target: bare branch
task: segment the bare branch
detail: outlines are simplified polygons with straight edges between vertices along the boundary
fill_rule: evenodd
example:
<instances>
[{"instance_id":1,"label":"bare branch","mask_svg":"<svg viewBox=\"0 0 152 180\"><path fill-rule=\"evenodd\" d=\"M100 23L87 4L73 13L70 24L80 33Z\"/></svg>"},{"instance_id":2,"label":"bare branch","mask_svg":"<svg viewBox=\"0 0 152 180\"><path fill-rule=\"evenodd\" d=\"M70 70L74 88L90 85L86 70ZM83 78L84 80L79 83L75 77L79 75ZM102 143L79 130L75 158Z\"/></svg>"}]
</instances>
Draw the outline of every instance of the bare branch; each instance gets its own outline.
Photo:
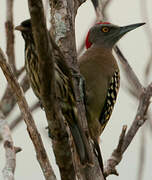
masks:
<instances>
[{"instance_id":1,"label":"bare branch","mask_svg":"<svg viewBox=\"0 0 152 180\"><path fill-rule=\"evenodd\" d=\"M116 171L115 166L120 163L121 160L124 153L125 152L132 141L138 130L144 123L146 119L146 116L148 108L150 103L150 99L152 95L152 82L148 87L144 89L143 93L142 93L139 101L139 105L138 108L137 113L133 122L131 126L126 135L125 134L119 137L123 137L120 144L120 140L119 139L119 144L116 149L117 150L114 150L111 157L110 158L107 162L107 163L105 167L105 175L107 176L114 173L117 174ZM115 154L116 151L120 153ZM121 151L120 152L120 147L121 147ZM123 136L125 135L125 137Z\"/></svg>"},{"instance_id":2,"label":"bare branch","mask_svg":"<svg viewBox=\"0 0 152 180\"><path fill-rule=\"evenodd\" d=\"M12 120L11 124L9 125L11 130L12 129L13 129L17 127L17 126L21 121L22 119L23 121L23 118L21 114L16 118L17 119ZM40 103L38 102L34 103L30 108L30 111L31 113L38 109L40 107Z\"/></svg>"},{"instance_id":3,"label":"bare branch","mask_svg":"<svg viewBox=\"0 0 152 180\"><path fill-rule=\"evenodd\" d=\"M3 174L4 180L14 180L14 173L16 165L16 153L15 148L13 144L13 140L12 139L10 130L8 125L2 114L2 112L0 112L0 134L3 140L5 150L5 154L6 160L5 167L3 169Z\"/></svg>"},{"instance_id":4,"label":"bare branch","mask_svg":"<svg viewBox=\"0 0 152 180\"><path fill-rule=\"evenodd\" d=\"M107 21L107 16L106 11L107 13L107 8L109 7L111 2L113 1L111 0L105 0L105 2L103 4L102 10L103 20L106 21Z\"/></svg>"},{"instance_id":5,"label":"bare branch","mask_svg":"<svg viewBox=\"0 0 152 180\"><path fill-rule=\"evenodd\" d=\"M127 60L124 56L122 52L120 50L118 46L114 46L116 47L114 49L119 59L123 66L123 70L125 71L126 75L126 76L134 87L138 96L139 98L140 96L143 91L143 87L135 73L132 69Z\"/></svg>"},{"instance_id":6,"label":"bare branch","mask_svg":"<svg viewBox=\"0 0 152 180\"><path fill-rule=\"evenodd\" d=\"M123 144L122 151L123 154L131 142L133 138L137 132L139 128L143 125L146 119L146 114L150 103L150 99L152 95L152 82L144 91L141 95L139 102L139 104L136 116L125 138L125 140Z\"/></svg>"},{"instance_id":7,"label":"bare branch","mask_svg":"<svg viewBox=\"0 0 152 180\"><path fill-rule=\"evenodd\" d=\"M38 161L42 169L44 175L47 180L55 180L56 178L53 171L46 153L42 140L40 134L39 134L35 124L28 107L27 103L25 99L21 88L20 87L9 66L6 62L6 59L1 49L0 50L0 66L6 78L12 89L13 90L20 109L24 118L25 124L26 122L28 132L32 141L34 145L37 156Z\"/></svg>"},{"instance_id":8,"label":"bare branch","mask_svg":"<svg viewBox=\"0 0 152 180\"><path fill-rule=\"evenodd\" d=\"M114 169L116 168L114 167L118 165L122 158L122 148L126 132L127 128L127 127L125 124L122 129L122 131L120 135L119 142L116 149L113 152L111 156L107 161L104 168L104 176L106 177L110 174L112 174L119 175L116 169Z\"/></svg>"},{"instance_id":9,"label":"bare branch","mask_svg":"<svg viewBox=\"0 0 152 180\"><path fill-rule=\"evenodd\" d=\"M0 102L0 107L2 111L5 116L5 118L8 116L15 106L16 104L16 99L13 92L11 87L8 85L2 98ZM29 82L27 76L26 74L20 84L21 88L22 86L23 92L26 92L29 88L30 87Z\"/></svg>"},{"instance_id":10,"label":"bare branch","mask_svg":"<svg viewBox=\"0 0 152 180\"><path fill-rule=\"evenodd\" d=\"M8 61L12 69L13 73L16 73L15 57L14 44L14 32L13 17L13 10L14 0L7 0L6 3L6 8L7 6L6 13L7 13L6 16L6 20L5 24L7 45L6 50L8 58Z\"/></svg>"}]
</instances>

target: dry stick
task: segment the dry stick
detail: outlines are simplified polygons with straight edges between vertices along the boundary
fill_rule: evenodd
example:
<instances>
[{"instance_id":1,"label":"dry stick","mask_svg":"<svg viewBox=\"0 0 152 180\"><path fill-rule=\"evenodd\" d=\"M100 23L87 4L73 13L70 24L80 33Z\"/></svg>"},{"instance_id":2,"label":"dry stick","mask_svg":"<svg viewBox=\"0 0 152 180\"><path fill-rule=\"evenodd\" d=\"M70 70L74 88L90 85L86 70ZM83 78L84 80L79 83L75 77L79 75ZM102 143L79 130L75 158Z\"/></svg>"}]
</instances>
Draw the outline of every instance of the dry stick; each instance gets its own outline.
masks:
<instances>
[{"instance_id":1,"label":"dry stick","mask_svg":"<svg viewBox=\"0 0 152 180\"><path fill-rule=\"evenodd\" d=\"M16 152L13 144L13 140L12 139L10 130L8 125L4 118L4 115L3 117L2 112L0 112L0 136L2 137L4 145L6 161L5 166L2 171L4 180L14 180L14 173L16 166Z\"/></svg>"},{"instance_id":2,"label":"dry stick","mask_svg":"<svg viewBox=\"0 0 152 180\"><path fill-rule=\"evenodd\" d=\"M116 172L115 168L116 165L120 163L123 153L124 153L132 141L132 140L136 134L138 130L144 123L146 119L146 116L148 108L150 103L150 99L152 95L152 82L148 87L144 89L143 93L142 93L139 101L139 105L138 108L137 113L133 122L130 128L125 136L123 140L123 143L121 149L121 154L120 152L119 156L114 156L112 153L112 155L108 161L107 165L105 167L105 176L107 176L111 174L112 172ZM114 173L116 174L118 173Z\"/></svg>"},{"instance_id":3,"label":"dry stick","mask_svg":"<svg viewBox=\"0 0 152 180\"><path fill-rule=\"evenodd\" d=\"M3 95L0 102L0 108L5 117L6 119L7 117L11 112L16 104L16 100L9 85L8 84ZM25 74L25 77L22 79L21 83L20 83L23 90L25 93L29 88L29 83L27 78ZM19 78L22 73L23 73L25 68L23 67L16 72L16 77Z\"/></svg>"},{"instance_id":4,"label":"dry stick","mask_svg":"<svg viewBox=\"0 0 152 180\"><path fill-rule=\"evenodd\" d=\"M135 73L132 69L127 60L124 56L122 52L120 50L118 46L115 46L114 49L118 57L124 68L126 75L131 83L134 87L136 91L138 97L140 97L140 96L143 91L143 87Z\"/></svg>"},{"instance_id":5,"label":"dry stick","mask_svg":"<svg viewBox=\"0 0 152 180\"><path fill-rule=\"evenodd\" d=\"M25 124L26 122L28 132L31 139L34 145L38 161L40 165L44 175L47 180L56 180L56 178L53 171L46 153L42 140L40 134L39 134L33 119L28 107L27 103L22 90L19 85L11 70L1 49L0 50L0 66L6 78L12 89L13 90L20 109L24 118Z\"/></svg>"},{"instance_id":6,"label":"dry stick","mask_svg":"<svg viewBox=\"0 0 152 180\"><path fill-rule=\"evenodd\" d=\"M12 121L9 126L11 130L12 130L17 127L17 126L23 119L23 118L21 114L13 120ZM38 102L34 103L30 108L30 111L31 113L38 109L40 107L40 103Z\"/></svg>"},{"instance_id":7,"label":"dry stick","mask_svg":"<svg viewBox=\"0 0 152 180\"><path fill-rule=\"evenodd\" d=\"M107 21L107 14L106 16L107 8L111 5L109 4L113 1L111 0L106 0L103 5L102 8L102 10L103 20Z\"/></svg>"},{"instance_id":8,"label":"dry stick","mask_svg":"<svg viewBox=\"0 0 152 180\"><path fill-rule=\"evenodd\" d=\"M150 103L150 99L152 95L152 82L147 88L146 87L144 91L141 95L138 108L136 116L131 126L126 135L124 143L122 148L122 152L123 154L131 142L136 133L140 127L141 126L142 126L146 119L146 114Z\"/></svg>"},{"instance_id":9,"label":"dry stick","mask_svg":"<svg viewBox=\"0 0 152 180\"><path fill-rule=\"evenodd\" d=\"M19 123L22 122L23 118L21 113L20 115L17 115L19 116L12 120L13 121L9 124L9 128L12 130L14 130L14 128L16 128ZM38 102L37 102L30 107L30 111L31 113L35 111L40 107L40 103ZM0 142L2 140L0 136ZM6 120L6 117L5 118Z\"/></svg>"},{"instance_id":10,"label":"dry stick","mask_svg":"<svg viewBox=\"0 0 152 180\"><path fill-rule=\"evenodd\" d=\"M15 57L14 44L14 32L13 17L13 10L14 0L7 0L6 3L6 8L7 6L6 13L6 20L5 24L6 36L7 40L6 38L7 41L5 42L7 42L6 51L8 57L8 61L12 69L13 73L17 74L16 73Z\"/></svg>"},{"instance_id":11,"label":"dry stick","mask_svg":"<svg viewBox=\"0 0 152 180\"><path fill-rule=\"evenodd\" d=\"M6 118L12 111L16 104L16 99L12 90L12 87L11 89L9 85L8 85L2 98L0 102L0 108L2 111L5 117ZM29 83L27 76L28 75L25 75L22 80L20 84L20 85L22 88L24 93L28 90L30 86Z\"/></svg>"},{"instance_id":12,"label":"dry stick","mask_svg":"<svg viewBox=\"0 0 152 180\"><path fill-rule=\"evenodd\" d=\"M122 158L122 152L121 154L122 147L124 140L127 128L127 127L125 124L122 129L122 131L120 135L119 140L117 147L113 152L111 156L107 161L104 168L104 173L105 177L111 174L119 175L118 174L118 173L116 169L115 170L115 166L117 166L121 160Z\"/></svg>"}]
</instances>

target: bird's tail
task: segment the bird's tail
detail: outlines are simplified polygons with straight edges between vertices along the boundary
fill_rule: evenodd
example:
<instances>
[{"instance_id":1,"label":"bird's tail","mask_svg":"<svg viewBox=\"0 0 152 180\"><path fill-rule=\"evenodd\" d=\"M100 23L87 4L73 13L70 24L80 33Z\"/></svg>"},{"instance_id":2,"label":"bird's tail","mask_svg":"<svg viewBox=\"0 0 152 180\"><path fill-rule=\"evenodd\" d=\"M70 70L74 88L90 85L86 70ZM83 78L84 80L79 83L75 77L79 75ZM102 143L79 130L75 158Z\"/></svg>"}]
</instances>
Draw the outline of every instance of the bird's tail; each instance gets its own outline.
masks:
<instances>
[{"instance_id":1,"label":"bird's tail","mask_svg":"<svg viewBox=\"0 0 152 180\"><path fill-rule=\"evenodd\" d=\"M79 156L81 164L84 165L87 163L89 163L90 159L89 161L89 156L86 149L87 148L85 143L84 140L82 133L80 129L77 124L72 124L70 123L69 125L71 133L73 137L74 142L76 147L77 152Z\"/></svg>"}]
</instances>

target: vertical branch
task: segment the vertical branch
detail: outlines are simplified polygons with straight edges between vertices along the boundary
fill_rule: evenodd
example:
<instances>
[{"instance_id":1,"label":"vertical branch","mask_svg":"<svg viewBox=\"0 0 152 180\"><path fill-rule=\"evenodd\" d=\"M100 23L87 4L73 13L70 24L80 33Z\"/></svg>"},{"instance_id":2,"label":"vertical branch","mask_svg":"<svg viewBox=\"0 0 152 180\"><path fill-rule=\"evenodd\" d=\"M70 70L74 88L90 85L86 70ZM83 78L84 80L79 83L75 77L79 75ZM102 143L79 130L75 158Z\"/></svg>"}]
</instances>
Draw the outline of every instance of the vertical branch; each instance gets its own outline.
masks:
<instances>
[{"instance_id":1,"label":"vertical branch","mask_svg":"<svg viewBox=\"0 0 152 180\"><path fill-rule=\"evenodd\" d=\"M35 44L36 42L36 47L38 54L39 67L42 67L38 70L41 72L37 72L40 74L40 82L42 82L41 87L41 93L42 103L45 109L46 114L49 119L48 123L50 124L52 122L50 122L52 118L53 114L55 88L54 71L54 59L52 54L52 50L53 51L48 32L46 26L46 18L45 20L43 5L41 0L28 0L29 9L31 16L32 28L34 39Z\"/></svg>"},{"instance_id":2,"label":"vertical branch","mask_svg":"<svg viewBox=\"0 0 152 180\"><path fill-rule=\"evenodd\" d=\"M65 54L65 59L68 61L69 62L69 57L68 60L67 60L67 56L68 56L68 58L70 53L72 56L73 52L74 43L75 42L71 41L72 36L74 37L74 33L71 37L71 34L70 32L69 35L70 37L66 37L67 30L67 28L69 32L71 27L72 27L73 29L73 25L71 26L69 26L73 23L68 24L68 28L67 26L65 22L65 21L68 23L67 10L69 10L64 8L67 7L68 9L67 1L62 1L58 0L60 1L48 1L50 2L51 10L51 29L52 37L55 37L55 40L58 45L60 45L60 47L63 51L64 56ZM66 151L70 152L68 153L68 157L66 153L62 154L64 155L58 154L61 156L58 156L57 161L57 163L59 167L62 179L76 179L76 174L74 166L72 162L73 162L72 153L71 154L69 143L67 138L66 141L62 143L65 144L66 150ZM65 168L64 169L62 165L64 162L65 160L66 162ZM57 149L57 145L53 147L57 150ZM71 43L71 48L69 48L69 44ZM69 172L69 176L67 178L66 176ZM60 42L60 39L62 39L62 42ZM59 148L61 145L60 143L60 146L58 146ZM73 4L72 0L71 3ZM59 12L62 11L62 13ZM64 45L64 49L63 47ZM73 30L72 32L73 33ZM62 59L63 61L63 58Z\"/></svg>"},{"instance_id":3,"label":"vertical branch","mask_svg":"<svg viewBox=\"0 0 152 180\"><path fill-rule=\"evenodd\" d=\"M75 40L75 17L77 9L77 4L68 0L64 1L63 0L59 0L58 3L51 1L50 0L51 10L51 17L52 17L51 21L52 27L53 37L55 37L56 42L60 47L65 57L67 63L73 75L72 79L73 81L75 94L76 96L79 119L79 123L87 133L88 129L86 117L85 112L85 108L83 104L82 93L84 92L80 92L80 83L82 79L81 78L77 63L76 43Z\"/></svg>"},{"instance_id":4,"label":"vertical branch","mask_svg":"<svg viewBox=\"0 0 152 180\"><path fill-rule=\"evenodd\" d=\"M86 118L85 109L82 96L83 96L83 92L81 90L80 86L82 78L81 78L79 70L77 63L77 58L75 40L75 18L78 7L84 2L82 1L60 0L56 1L54 0L50 0L51 10L51 23L52 27L51 31L52 37L55 37L55 40L57 44L58 44L64 55L69 68L72 72L73 78L72 76L72 81L74 85L74 90L77 102L78 113L79 119L78 123L80 128L82 127L84 131L88 135L88 139L85 141L88 148L87 148L90 160L93 161L94 166L93 167L87 166L85 168L80 165L78 165L78 162L75 163L77 167L79 167L77 170L81 172L82 177L78 177L80 178L90 180L104 179L102 174L97 160L93 153L93 149L91 145L87 142L89 142L89 138L88 127Z\"/></svg>"},{"instance_id":5,"label":"vertical branch","mask_svg":"<svg viewBox=\"0 0 152 180\"><path fill-rule=\"evenodd\" d=\"M52 46L52 42L50 42L51 38L48 38L48 32L46 28L44 13L42 2L43 1L33 0L29 0L28 2L29 6L29 10L31 15L32 28L34 37L34 41L35 41L38 54L40 66L41 67L40 71L41 80L42 84L41 85L41 89L42 93L41 94L42 100L47 118L49 130L49 135L51 136L52 140L53 148L55 155L57 164L58 164L60 171L62 180L74 179L75 180L75 174L71 158L70 146L69 145L68 138L63 122L63 118L61 117L61 113L60 109L58 105L58 101L56 98L54 101L55 94L54 90L55 86L54 71L54 53L55 51ZM57 5L60 2L56 1Z\"/></svg>"},{"instance_id":6,"label":"vertical branch","mask_svg":"<svg viewBox=\"0 0 152 180\"><path fill-rule=\"evenodd\" d=\"M8 57L8 61L14 73L16 73L15 57L14 44L14 32L13 17L13 10L14 0L7 0L6 3L6 8L7 6L6 13L6 20L5 24L7 43L6 52Z\"/></svg>"}]
</instances>

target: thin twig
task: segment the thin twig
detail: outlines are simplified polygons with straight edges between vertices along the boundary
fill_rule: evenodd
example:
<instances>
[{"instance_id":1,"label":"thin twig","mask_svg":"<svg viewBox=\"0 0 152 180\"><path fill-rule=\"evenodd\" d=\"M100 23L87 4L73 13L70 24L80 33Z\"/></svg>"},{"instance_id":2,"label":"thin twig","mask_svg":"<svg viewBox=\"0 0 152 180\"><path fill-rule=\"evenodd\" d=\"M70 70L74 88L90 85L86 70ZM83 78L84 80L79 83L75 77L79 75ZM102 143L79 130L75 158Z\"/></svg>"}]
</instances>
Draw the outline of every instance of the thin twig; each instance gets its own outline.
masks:
<instances>
[{"instance_id":1,"label":"thin twig","mask_svg":"<svg viewBox=\"0 0 152 180\"><path fill-rule=\"evenodd\" d=\"M56 180L56 178L51 166L45 150L40 134L39 134L33 119L28 107L27 103L22 90L19 85L10 68L8 62L7 64L6 59L1 49L0 50L0 66L9 84L14 92L17 101L20 109L24 118L25 124L26 122L28 132L32 141L34 145L37 156L38 161L40 165L44 175L47 180Z\"/></svg>"},{"instance_id":2,"label":"thin twig","mask_svg":"<svg viewBox=\"0 0 152 180\"><path fill-rule=\"evenodd\" d=\"M111 5L109 4L113 1L111 0L107 0L103 3L102 10L103 20L106 21L107 21L107 13L106 15L107 12L107 8Z\"/></svg>"}]
</instances>

